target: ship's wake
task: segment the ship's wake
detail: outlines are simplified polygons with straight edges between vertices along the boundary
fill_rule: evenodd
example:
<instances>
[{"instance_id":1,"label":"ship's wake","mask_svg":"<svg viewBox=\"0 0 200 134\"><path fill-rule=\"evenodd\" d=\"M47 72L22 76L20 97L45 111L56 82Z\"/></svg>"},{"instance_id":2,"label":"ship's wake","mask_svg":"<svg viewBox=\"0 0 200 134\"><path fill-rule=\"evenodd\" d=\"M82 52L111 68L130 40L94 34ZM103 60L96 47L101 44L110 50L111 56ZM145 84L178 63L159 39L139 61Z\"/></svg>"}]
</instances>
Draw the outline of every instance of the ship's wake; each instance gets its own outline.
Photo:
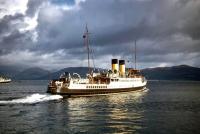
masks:
<instances>
[{"instance_id":1,"label":"ship's wake","mask_svg":"<svg viewBox=\"0 0 200 134\"><path fill-rule=\"evenodd\" d=\"M56 95L42 94L37 94L39 93L30 95L27 96L22 98L9 100L4 100L0 101L0 104L33 104L46 101L54 100L58 100L64 98L60 95Z\"/></svg>"}]
</instances>

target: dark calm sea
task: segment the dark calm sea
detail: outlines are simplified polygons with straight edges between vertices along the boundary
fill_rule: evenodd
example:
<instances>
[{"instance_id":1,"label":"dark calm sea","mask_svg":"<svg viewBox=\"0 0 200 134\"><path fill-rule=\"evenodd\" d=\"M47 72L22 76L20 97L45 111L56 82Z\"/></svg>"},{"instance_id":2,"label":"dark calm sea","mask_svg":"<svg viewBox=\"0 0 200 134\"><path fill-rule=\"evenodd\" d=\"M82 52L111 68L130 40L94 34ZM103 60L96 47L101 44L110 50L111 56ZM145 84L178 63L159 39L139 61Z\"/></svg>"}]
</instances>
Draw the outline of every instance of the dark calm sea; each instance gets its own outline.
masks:
<instances>
[{"instance_id":1,"label":"dark calm sea","mask_svg":"<svg viewBox=\"0 0 200 134\"><path fill-rule=\"evenodd\" d=\"M130 133L143 134L200 134L200 82L188 82L166 81L149 81L148 85L148 89L142 92L133 92L122 94L89 97L69 98L64 98L59 95L52 95L45 93L48 81L14 81L8 84L0 84L0 133L3 134L10 133L57 134L70 133L68 134L81 133L101 134L105 133L110 134L126 134Z\"/></svg>"}]
</instances>

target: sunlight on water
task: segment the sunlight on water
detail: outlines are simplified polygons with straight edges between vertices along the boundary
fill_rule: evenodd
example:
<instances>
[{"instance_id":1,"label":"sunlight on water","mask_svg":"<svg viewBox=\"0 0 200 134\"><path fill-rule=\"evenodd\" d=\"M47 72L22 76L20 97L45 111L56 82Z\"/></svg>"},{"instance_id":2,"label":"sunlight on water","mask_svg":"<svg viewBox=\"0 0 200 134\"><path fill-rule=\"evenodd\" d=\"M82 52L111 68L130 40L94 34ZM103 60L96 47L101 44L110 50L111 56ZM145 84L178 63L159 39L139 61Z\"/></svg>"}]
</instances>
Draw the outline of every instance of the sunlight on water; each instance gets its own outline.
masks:
<instances>
[{"instance_id":1,"label":"sunlight on water","mask_svg":"<svg viewBox=\"0 0 200 134\"><path fill-rule=\"evenodd\" d=\"M143 116L142 112L140 112L133 110L130 112L128 107L122 107L130 103L130 105L134 105L138 103L142 103L142 99L146 93L147 93L148 89L144 89L140 91L139 91L123 93L123 94L109 95L108 98L109 103L114 104L114 108L113 106L110 110L110 112L108 115L110 119L109 121L110 127L111 128L116 129L116 127L120 134L120 132L134 133L135 131L136 130L141 129L141 125L140 127L138 123L135 122L142 120L140 119L144 117ZM127 128L127 124L132 124L132 130L128 132ZM120 104L120 108L119 106Z\"/></svg>"},{"instance_id":2,"label":"sunlight on water","mask_svg":"<svg viewBox=\"0 0 200 134\"><path fill-rule=\"evenodd\" d=\"M87 97L68 98L69 106L71 108L79 107L79 108L83 105L85 105L91 103L96 103L102 100L102 98L104 98L109 102L111 103L109 104L115 103L122 104L131 99L135 100L135 102L137 102L141 101L142 96L143 96L147 93L149 89L145 88L139 91L128 92L122 93L117 93L104 95L100 95Z\"/></svg>"},{"instance_id":3,"label":"sunlight on water","mask_svg":"<svg viewBox=\"0 0 200 134\"><path fill-rule=\"evenodd\" d=\"M127 92L115 94L116 95L110 94L106 97L108 97L108 101L111 103L115 103L120 104L127 103L125 102L130 101L130 99L135 101L136 102L141 102L141 100L142 96L143 96L147 93L148 89L145 88L145 89L138 91Z\"/></svg>"},{"instance_id":4,"label":"sunlight on water","mask_svg":"<svg viewBox=\"0 0 200 134\"><path fill-rule=\"evenodd\" d=\"M39 94L33 94L28 96L27 96L23 98L18 99L8 100L0 101L0 104L32 104L45 101L54 100L62 99L63 97L59 95L55 95Z\"/></svg>"},{"instance_id":5,"label":"sunlight on water","mask_svg":"<svg viewBox=\"0 0 200 134\"><path fill-rule=\"evenodd\" d=\"M142 90L133 92L121 93L102 95L99 96L85 97L69 98L65 100L68 102L68 111L67 116L68 114L70 127L73 130L77 130L77 132L82 131L80 127L84 127L86 132L88 131L93 132L93 130L91 130L91 126L96 126L96 128L99 132L102 129L101 124L107 124L110 130L121 132L123 132L127 131L127 125L131 125L131 129L132 127L131 133L135 131L136 130L141 129L141 127L138 123L144 116L142 111L138 112L137 110L131 110L133 105L137 105L137 104L142 102L142 98L147 94L148 89L144 89Z\"/></svg>"}]
</instances>

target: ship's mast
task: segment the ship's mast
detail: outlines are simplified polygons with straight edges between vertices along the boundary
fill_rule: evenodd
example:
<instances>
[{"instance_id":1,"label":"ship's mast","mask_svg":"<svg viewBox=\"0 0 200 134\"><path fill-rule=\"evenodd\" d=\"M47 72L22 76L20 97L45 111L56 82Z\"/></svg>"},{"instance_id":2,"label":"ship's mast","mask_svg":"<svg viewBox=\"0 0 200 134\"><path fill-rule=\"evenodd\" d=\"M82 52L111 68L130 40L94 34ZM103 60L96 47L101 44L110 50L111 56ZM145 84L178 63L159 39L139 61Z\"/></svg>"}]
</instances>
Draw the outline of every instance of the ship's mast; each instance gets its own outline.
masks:
<instances>
[{"instance_id":1,"label":"ship's mast","mask_svg":"<svg viewBox=\"0 0 200 134\"><path fill-rule=\"evenodd\" d=\"M136 59L137 57L136 56L137 55L136 51L137 53L136 48L136 39L135 41L135 71L136 69Z\"/></svg>"},{"instance_id":2,"label":"ship's mast","mask_svg":"<svg viewBox=\"0 0 200 134\"><path fill-rule=\"evenodd\" d=\"M83 36L84 40L84 44L86 45L88 57L88 73L91 74L90 63L90 54L89 41L89 34L87 25L86 23L86 27L85 32Z\"/></svg>"}]
</instances>

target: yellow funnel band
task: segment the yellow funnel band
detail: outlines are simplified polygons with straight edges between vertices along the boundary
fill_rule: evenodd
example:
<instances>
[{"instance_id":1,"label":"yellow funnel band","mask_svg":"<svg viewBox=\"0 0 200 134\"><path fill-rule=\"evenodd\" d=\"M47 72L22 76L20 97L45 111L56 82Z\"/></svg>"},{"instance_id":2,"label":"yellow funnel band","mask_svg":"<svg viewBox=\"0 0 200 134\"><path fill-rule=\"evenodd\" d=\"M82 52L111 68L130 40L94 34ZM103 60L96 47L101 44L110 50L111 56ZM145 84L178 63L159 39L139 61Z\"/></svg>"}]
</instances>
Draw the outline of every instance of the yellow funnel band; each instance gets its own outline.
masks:
<instances>
[{"instance_id":1,"label":"yellow funnel band","mask_svg":"<svg viewBox=\"0 0 200 134\"><path fill-rule=\"evenodd\" d=\"M121 65L119 66L120 68L120 72L125 72L125 65Z\"/></svg>"},{"instance_id":2,"label":"yellow funnel band","mask_svg":"<svg viewBox=\"0 0 200 134\"><path fill-rule=\"evenodd\" d=\"M118 64L112 64L112 69L113 71L116 70L118 71Z\"/></svg>"},{"instance_id":3,"label":"yellow funnel band","mask_svg":"<svg viewBox=\"0 0 200 134\"><path fill-rule=\"evenodd\" d=\"M121 75L124 75L125 73L125 65L119 65L119 71Z\"/></svg>"}]
</instances>

